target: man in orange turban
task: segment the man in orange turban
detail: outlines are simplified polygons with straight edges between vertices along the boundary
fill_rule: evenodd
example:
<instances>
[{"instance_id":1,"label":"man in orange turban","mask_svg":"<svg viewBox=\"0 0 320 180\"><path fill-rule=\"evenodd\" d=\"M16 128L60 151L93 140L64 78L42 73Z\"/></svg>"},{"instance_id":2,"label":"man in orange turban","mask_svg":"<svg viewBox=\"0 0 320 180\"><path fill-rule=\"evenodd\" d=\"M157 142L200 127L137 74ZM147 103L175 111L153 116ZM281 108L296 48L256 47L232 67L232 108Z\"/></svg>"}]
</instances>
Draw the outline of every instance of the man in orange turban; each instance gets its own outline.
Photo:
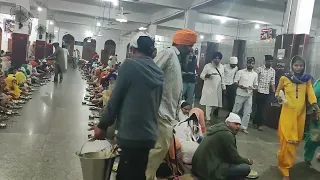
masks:
<instances>
[{"instance_id":1,"label":"man in orange turban","mask_svg":"<svg viewBox=\"0 0 320 180\"><path fill-rule=\"evenodd\" d=\"M158 139L156 143L155 148L150 150L149 155L148 164L146 172L146 180L155 180L156 172L169 150L170 141L172 137L173 133L173 126L177 121L178 117L176 112L178 112L182 98L183 83L182 80L181 64L187 61L187 55L192 51L192 46L196 43L197 39L197 33L193 31L187 29L183 29L176 32L173 38L173 43L172 47L165 49L157 54L157 55L154 59L155 63L162 69L165 75L164 78L164 84L162 98L159 110L157 119L158 123Z\"/></svg>"},{"instance_id":2,"label":"man in orange turban","mask_svg":"<svg viewBox=\"0 0 320 180\"><path fill-rule=\"evenodd\" d=\"M176 31L175 35L173 37L173 43L179 45L187 45L192 46L196 43L197 39L197 33L191 30L187 29L182 29L177 31Z\"/></svg>"}]
</instances>

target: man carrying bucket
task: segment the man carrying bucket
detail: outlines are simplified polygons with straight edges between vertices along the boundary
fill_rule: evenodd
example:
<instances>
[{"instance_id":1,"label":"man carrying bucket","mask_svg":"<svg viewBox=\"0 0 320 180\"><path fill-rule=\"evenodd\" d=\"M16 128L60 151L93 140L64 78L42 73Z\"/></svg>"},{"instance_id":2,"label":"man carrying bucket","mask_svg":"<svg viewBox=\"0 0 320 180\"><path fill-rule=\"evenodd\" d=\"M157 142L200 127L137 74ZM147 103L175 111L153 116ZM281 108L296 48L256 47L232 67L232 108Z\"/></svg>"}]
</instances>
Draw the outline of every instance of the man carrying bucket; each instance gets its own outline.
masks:
<instances>
[{"instance_id":1,"label":"man carrying bucket","mask_svg":"<svg viewBox=\"0 0 320 180\"><path fill-rule=\"evenodd\" d=\"M131 39L130 46L131 58L125 60L120 69L118 75L116 85L103 113L98 126L89 129L94 131L94 137L98 139L103 139L106 130L114 123L117 117L116 123L118 127L117 142L122 151L117 173L116 180L146 180L145 172L147 167L149 151L155 146L158 136L158 129L157 120L158 112L162 95L163 83L163 72L155 63L152 58L154 47L154 40L147 34L141 31Z\"/></svg>"}]
</instances>

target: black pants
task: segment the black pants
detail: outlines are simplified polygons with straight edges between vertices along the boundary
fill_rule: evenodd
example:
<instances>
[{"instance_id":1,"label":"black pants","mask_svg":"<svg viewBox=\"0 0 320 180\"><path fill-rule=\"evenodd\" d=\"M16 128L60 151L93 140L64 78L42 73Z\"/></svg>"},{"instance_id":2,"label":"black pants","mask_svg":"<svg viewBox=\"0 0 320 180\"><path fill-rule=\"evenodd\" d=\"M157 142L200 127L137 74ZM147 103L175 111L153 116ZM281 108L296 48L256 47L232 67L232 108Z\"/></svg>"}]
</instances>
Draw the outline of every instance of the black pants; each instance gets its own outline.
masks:
<instances>
[{"instance_id":1,"label":"black pants","mask_svg":"<svg viewBox=\"0 0 320 180\"><path fill-rule=\"evenodd\" d=\"M118 167L117 173L116 180L128 180L132 179L133 180L146 180L145 172L147 167L148 162L148 158L150 149L146 148L129 148L121 147L121 154L120 161Z\"/></svg>"},{"instance_id":2,"label":"black pants","mask_svg":"<svg viewBox=\"0 0 320 180\"><path fill-rule=\"evenodd\" d=\"M235 84L231 85L227 85L226 88L227 93L226 94L227 103L228 107L228 111L231 112L232 112L235 101L236 93L236 89Z\"/></svg>"},{"instance_id":3,"label":"black pants","mask_svg":"<svg viewBox=\"0 0 320 180\"><path fill-rule=\"evenodd\" d=\"M256 95L256 106L257 104L256 109L255 116L253 120L253 124L258 126L259 127L263 125L264 121L264 109L267 102L268 98L269 95L267 94L263 94L258 92Z\"/></svg>"}]
</instances>

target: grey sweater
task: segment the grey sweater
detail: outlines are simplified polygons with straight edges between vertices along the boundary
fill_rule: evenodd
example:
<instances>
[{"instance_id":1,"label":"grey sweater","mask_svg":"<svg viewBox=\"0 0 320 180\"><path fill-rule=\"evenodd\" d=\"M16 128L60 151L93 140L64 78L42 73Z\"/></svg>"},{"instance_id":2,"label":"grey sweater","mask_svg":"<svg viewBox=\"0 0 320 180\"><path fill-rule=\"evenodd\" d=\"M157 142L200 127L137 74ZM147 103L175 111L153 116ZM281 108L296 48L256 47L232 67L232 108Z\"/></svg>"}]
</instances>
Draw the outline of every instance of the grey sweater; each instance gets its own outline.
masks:
<instances>
[{"instance_id":1,"label":"grey sweater","mask_svg":"<svg viewBox=\"0 0 320 180\"><path fill-rule=\"evenodd\" d=\"M138 148L153 148L157 139L158 130L157 123L158 112L162 96L163 82L163 72L154 62L151 58L142 56L131 59L126 59L119 70L119 75L118 75L115 87L98 125L99 128L105 130L115 122L115 119L118 129L117 140L119 145L123 147Z\"/></svg>"}]
</instances>

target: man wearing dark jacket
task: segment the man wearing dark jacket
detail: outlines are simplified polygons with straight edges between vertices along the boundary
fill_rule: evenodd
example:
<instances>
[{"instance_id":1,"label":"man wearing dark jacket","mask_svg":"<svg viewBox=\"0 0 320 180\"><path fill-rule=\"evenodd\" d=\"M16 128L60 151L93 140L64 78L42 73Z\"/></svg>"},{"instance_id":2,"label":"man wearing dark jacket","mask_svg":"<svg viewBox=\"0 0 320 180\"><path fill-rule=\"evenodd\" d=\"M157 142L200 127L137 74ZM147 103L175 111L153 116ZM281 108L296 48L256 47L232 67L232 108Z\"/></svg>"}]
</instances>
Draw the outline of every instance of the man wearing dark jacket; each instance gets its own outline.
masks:
<instances>
[{"instance_id":1,"label":"man wearing dark jacket","mask_svg":"<svg viewBox=\"0 0 320 180\"><path fill-rule=\"evenodd\" d=\"M241 122L241 118L237 114L232 113L231 112L225 123L216 124L207 130L207 135L202 141L195 153L192 160L192 171L195 176L200 180L236 180L241 180L245 178L250 172L250 167L253 163L253 161L249 159L241 157L237 151L236 140L235 136L240 128Z\"/></svg>"},{"instance_id":2,"label":"man wearing dark jacket","mask_svg":"<svg viewBox=\"0 0 320 180\"><path fill-rule=\"evenodd\" d=\"M130 50L132 58L124 61L119 70L115 86L111 96L97 127L92 128L96 138L100 139L104 137L104 132L116 121L118 129L117 142L121 149L121 157L117 173L117 180L146 180L145 171L147 166L149 151L154 147L158 137L158 129L157 122L158 112L162 95L163 83L163 72L154 62L152 58L154 47L154 42L150 36L144 32L140 32L130 41Z\"/></svg>"},{"instance_id":3,"label":"man wearing dark jacket","mask_svg":"<svg viewBox=\"0 0 320 180\"><path fill-rule=\"evenodd\" d=\"M195 88L196 82L196 75L197 61L197 57L192 52L188 58L188 60L184 63L181 64L182 73L183 83L183 94L184 98L189 104L193 105Z\"/></svg>"}]
</instances>

